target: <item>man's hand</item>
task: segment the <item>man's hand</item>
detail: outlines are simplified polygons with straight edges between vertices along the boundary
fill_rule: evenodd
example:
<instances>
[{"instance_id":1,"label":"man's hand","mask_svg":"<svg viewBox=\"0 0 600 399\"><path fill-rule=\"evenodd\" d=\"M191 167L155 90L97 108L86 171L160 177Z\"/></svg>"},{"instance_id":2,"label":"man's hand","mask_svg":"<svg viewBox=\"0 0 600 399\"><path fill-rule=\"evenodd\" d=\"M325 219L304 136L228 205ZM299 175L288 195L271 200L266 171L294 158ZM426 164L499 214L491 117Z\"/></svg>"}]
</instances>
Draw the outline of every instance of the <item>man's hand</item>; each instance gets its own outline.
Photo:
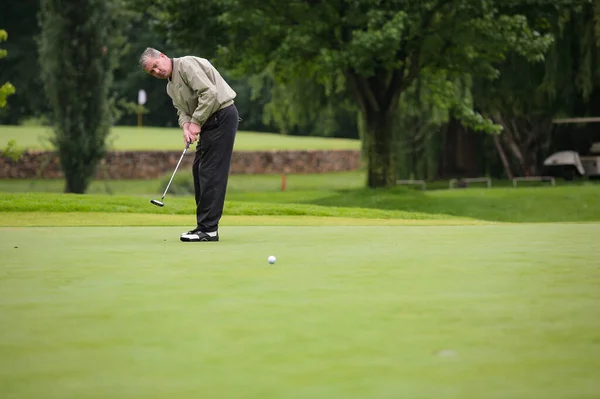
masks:
<instances>
[{"instance_id":1,"label":"man's hand","mask_svg":"<svg viewBox=\"0 0 600 399\"><path fill-rule=\"evenodd\" d=\"M190 122L188 126L188 129L190 133L196 136L197 136L200 134L201 128L200 126L192 122Z\"/></svg>"},{"instance_id":2,"label":"man's hand","mask_svg":"<svg viewBox=\"0 0 600 399\"><path fill-rule=\"evenodd\" d=\"M198 138L198 134L200 133L200 126L194 123L188 122L183 125L183 133L184 141L186 144L195 142Z\"/></svg>"}]
</instances>

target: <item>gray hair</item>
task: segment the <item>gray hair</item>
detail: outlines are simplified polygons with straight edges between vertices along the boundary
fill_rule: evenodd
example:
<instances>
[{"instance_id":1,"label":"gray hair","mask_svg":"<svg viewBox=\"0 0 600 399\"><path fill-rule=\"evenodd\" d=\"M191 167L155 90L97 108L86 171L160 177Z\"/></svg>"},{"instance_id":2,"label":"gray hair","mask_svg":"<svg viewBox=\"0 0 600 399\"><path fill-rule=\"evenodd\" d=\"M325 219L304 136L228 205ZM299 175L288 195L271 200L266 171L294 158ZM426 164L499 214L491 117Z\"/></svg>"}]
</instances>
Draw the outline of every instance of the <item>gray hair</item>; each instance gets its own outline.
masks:
<instances>
[{"instance_id":1,"label":"gray hair","mask_svg":"<svg viewBox=\"0 0 600 399\"><path fill-rule=\"evenodd\" d=\"M147 61L149 60L147 59L154 59L158 58L161 54L161 52L153 48L149 47L144 50L139 59L139 64L140 68L144 69Z\"/></svg>"}]
</instances>

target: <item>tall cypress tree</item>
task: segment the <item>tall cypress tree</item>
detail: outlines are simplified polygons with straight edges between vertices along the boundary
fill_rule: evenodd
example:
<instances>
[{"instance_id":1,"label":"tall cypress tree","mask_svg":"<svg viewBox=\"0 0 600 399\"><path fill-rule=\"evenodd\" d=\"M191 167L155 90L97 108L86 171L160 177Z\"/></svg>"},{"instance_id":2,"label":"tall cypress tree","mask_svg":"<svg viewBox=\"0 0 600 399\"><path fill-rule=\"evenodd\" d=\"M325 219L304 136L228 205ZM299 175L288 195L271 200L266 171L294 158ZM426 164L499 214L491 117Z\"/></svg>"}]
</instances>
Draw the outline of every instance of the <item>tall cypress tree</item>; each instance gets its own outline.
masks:
<instances>
[{"instance_id":1,"label":"tall cypress tree","mask_svg":"<svg viewBox=\"0 0 600 399\"><path fill-rule=\"evenodd\" d=\"M41 28L41 33L38 43L39 61L46 94L53 112L53 121L54 133L52 141L58 152L65 177L65 193L84 193L94 177L98 163L104 157L106 150L106 141L110 128L109 88L112 82L112 74L115 63L109 48L114 27L112 0L41 0L39 19Z\"/></svg>"}]
</instances>

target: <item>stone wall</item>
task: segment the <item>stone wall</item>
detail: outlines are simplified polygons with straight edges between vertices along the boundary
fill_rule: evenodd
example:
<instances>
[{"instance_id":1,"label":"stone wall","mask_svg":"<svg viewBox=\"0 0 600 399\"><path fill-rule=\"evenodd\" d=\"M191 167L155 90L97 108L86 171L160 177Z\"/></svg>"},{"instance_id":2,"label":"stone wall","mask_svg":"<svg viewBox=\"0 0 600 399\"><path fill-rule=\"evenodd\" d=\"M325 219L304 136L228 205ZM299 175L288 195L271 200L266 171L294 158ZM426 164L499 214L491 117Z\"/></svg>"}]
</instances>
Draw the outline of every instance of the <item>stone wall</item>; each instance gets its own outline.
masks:
<instances>
[{"instance_id":1,"label":"stone wall","mask_svg":"<svg viewBox=\"0 0 600 399\"><path fill-rule=\"evenodd\" d=\"M312 151L271 151L249 152L234 152L231 167L231 174L305 173L319 173L349 171L359 169L361 162L359 150L314 150ZM111 179L151 179L158 178L173 171L181 155L181 151L120 151L109 152L102 162L102 167L98 168L97 178L104 178L104 172ZM51 152L42 152L28 151L16 162L9 158L0 156L0 178L63 178L58 156ZM194 158L194 150L188 150L179 168L190 168Z\"/></svg>"}]
</instances>

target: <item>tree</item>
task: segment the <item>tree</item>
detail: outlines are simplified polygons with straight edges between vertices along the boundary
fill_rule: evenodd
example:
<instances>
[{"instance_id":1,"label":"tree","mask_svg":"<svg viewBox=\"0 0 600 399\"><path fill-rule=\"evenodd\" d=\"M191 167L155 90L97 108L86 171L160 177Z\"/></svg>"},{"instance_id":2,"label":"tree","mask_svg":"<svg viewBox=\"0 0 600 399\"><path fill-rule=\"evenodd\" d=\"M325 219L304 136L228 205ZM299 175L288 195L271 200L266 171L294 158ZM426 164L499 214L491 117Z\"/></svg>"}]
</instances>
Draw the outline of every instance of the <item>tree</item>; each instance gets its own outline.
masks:
<instances>
[{"instance_id":1,"label":"tree","mask_svg":"<svg viewBox=\"0 0 600 399\"><path fill-rule=\"evenodd\" d=\"M426 70L449 70L492 78L498 73L494 63L501 62L507 52L514 51L531 59L541 58L551 39L530 29L526 19L511 8L499 9L500 0L362 0L344 1L216 0L199 2L192 0L163 0L152 2L151 10L170 39L189 46L203 49L205 53L213 51L231 68L246 74L259 73L267 67L273 70L278 82L292 82L299 78L312 79L325 87L331 98L352 98L360 112L364 150L368 163L367 184L370 188L395 185L393 133L400 95ZM197 24L189 19L201 14L205 23Z\"/></svg>"},{"instance_id":2,"label":"tree","mask_svg":"<svg viewBox=\"0 0 600 399\"><path fill-rule=\"evenodd\" d=\"M118 34L113 17L113 2L102 0L42 0L41 5L40 21L42 34L39 40L39 59L45 91L53 112L54 134L52 141L57 150L65 177L65 193L84 193L92 180L98 163L104 157L106 150L106 138L109 133L111 122L110 116L109 93L115 61L111 47L112 41Z\"/></svg>"},{"instance_id":3,"label":"tree","mask_svg":"<svg viewBox=\"0 0 600 399\"><path fill-rule=\"evenodd\" d=\"M7 97L15 93L15 87L9 82L5 82L0 88L0 108L6 107L7 102ZM8 36L6 31L0 29L0 42L7 40ZM4 58L7 54L6 50L0 49L0 58Z\"/></svg>"},{"instance_id":4,"label":"tree","mask_svg":"<svg viewBox=\"0 0 600 399\"><path fill-rule=\"evenodd\" d=\"M539 173L540 156L547 152L553 128L553 119L560 115L572 116L579 104L587 104L594 89L600 87L600 31L596 25L600 20L600 3L593 3L587 0L564 0L558 3L545 5L533 4L528 7L523 7L522 11L537 30L551 34L555 38L543 62L532 63L518 54L510 53L503 64L498 66L501 72L500 77L492 82L480 81L476 84L477 105L497 123L503 127L503 133L493 139L507 177L511 178L515 175L535 175Z\"/></svg>"},{"instance_id":5,"label":"tree","mask_svg":"<svg viewBox=\"0 0 600 399\"><path fill-rule=\"evenodd\" d=\"M353 138L359 138L357 122L357 108L349 98L328 96L324 87L311 79L301 77L293 81L276 83L271 71L267 71L264 75L252 77L249 81L252 86L270 93L268 101L264 104L262 116L265 123L276 126L282 134Z\"/></svg>"},{"instance_id":6,"label":"tree","mask_svg":"<svg viewBox=\"0 0 600 399\"><path fill-rule=\"evenodd\" d=\"M396 147L397 169L400 177L405 178L410 177L418 179L431 179L437 177L447 127L452 118L459 118L476 129L496 132L495 126L490 125L477 114L473 112L470 93L471 83L467 76L450 74L445 71L439 70L434 73L425 70L401 95L396 120L397 128L394 135Z\"/></svg>"}]
</instances>

